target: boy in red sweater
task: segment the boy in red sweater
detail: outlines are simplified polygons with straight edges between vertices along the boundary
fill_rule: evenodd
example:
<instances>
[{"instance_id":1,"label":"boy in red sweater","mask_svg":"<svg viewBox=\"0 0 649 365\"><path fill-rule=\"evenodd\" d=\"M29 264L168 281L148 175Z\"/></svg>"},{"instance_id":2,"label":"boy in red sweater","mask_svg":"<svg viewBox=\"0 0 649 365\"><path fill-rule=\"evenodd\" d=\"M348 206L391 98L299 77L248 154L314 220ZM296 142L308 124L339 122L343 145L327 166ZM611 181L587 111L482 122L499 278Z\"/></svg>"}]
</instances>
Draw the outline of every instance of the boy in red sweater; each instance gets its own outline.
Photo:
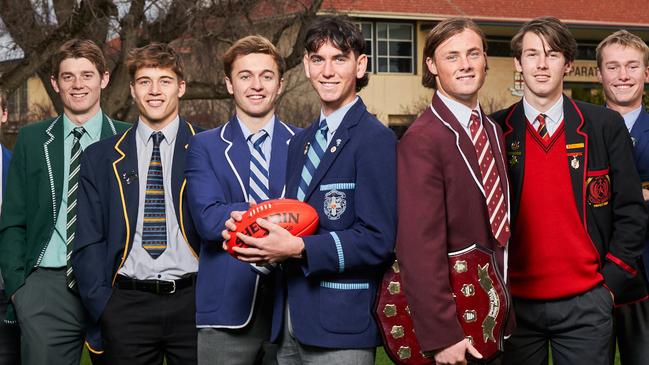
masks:
<instances>
[{"instance_id":1,"label":"boy in red sweater","mask_svg":"<svg viewBox=\"0 0 649 365\"><path fill-rule=\"evenodd\" d=\"M576 41L566 26L556 18L544 17L528 21L512 39L515 68L522 74L525 85L523 100L495 114L494 118L501 123L506 141L512 199L512 237L510 245L509 274L517 327L506 343L504 364L548 364L548 346L552 346L553 364L608 364L609 344L612 328L612 311L614 304L632 301L647 296L637 260L642 252L647 217L640 188L640 182L633 160L631 140L619 114L601 107L575 101L562 94L564 75L570 71L576 52Z\"/></svg>"}]
</instances>

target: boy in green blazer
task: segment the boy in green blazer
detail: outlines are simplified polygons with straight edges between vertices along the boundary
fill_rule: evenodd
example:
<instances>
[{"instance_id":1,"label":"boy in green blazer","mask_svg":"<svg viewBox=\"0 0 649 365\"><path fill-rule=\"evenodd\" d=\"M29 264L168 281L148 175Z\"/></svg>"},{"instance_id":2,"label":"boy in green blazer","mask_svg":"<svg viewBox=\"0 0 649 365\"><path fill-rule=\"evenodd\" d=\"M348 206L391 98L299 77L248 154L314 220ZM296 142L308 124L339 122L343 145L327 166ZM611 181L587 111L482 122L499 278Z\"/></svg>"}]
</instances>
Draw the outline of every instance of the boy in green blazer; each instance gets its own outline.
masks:
<instances>
[{"instance_id":1,"label":"boy in green blazer","mask_svg":"<svg viewBox=\"0 0 649 365\"><path fill-rule=\"evenodd\" d=\"M109 79L106 63L100 48L91 41L74 39L64 43L53 58L52 87L59 95L64 107L64 113L55 118L28 125L20 130L9 169L7 181L7 190L0 219L0 266L5 283L5 290L13 306L8 310L7 321L18 321L22 332L22 351L23 364L78 364L89 320L76 289L76 281L69 262L76 221L76 192L81 151L89 145L103 138L117 134L127 129L128 124L112 120L101 111L100 104L101 90L107 86Z\"/></svg>"}]
</instances>

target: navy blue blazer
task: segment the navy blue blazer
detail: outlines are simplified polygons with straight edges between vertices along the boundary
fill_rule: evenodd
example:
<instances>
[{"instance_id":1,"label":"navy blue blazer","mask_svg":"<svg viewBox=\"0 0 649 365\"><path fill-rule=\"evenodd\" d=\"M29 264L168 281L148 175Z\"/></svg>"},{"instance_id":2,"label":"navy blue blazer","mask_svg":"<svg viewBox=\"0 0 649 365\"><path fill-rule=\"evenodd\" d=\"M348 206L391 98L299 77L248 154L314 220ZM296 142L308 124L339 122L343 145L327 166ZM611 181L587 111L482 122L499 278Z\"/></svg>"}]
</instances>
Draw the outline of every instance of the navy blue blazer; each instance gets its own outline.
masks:
<instances>
[{"instance_id":1,"label":"navy blue blazer","mask_svg":"<svg viewBox=\"0 0 649 365\"><path fill-rule=\"evenodd\" d=\"M251 269L250 265L234 258L222 249L221 231L225 229L224 225L233 210L245 211L249 208L248 198L249 170L251 155L236 117L234 115L227 123L218 128L197 134L191 139L186 161L187 193L188 206L199 234L204 241L200 248L199 269L196 290L196 325L223 328L242 328L248 324L253 314L259 282L259 275ZM269 176L270 198L282 198L284 193L288 144L297 129L282 122L275 118L272 141Z\"/></svg>"},{"instance_id":2,"label":"navy blue blazer","mask_svg":"<svg viewBox=\"0 0 649 365\"><path fill-rule=\"evenodd\" d=\"M89 146L82 154L77 201L77 224L72 261L81 298L94 321L99 320L112 293L117 273L123 264L131 249L135 231L139 204L139 188L138 179L147 177L138 177L138 166L136 142L137 122L132 128L121 134L100 141ZM183 197L186 183L184 176L186 148L191 136L195 134L195 128L190 124L181 118L175 144L172 171L172 187L176 217L186 240L190 245L194 254L198 253L199 239L194 228Z\"/></svg>"},{"instance_id":3,"label":"navy blue blazer","mask_svg":"<svg viewBox=\"0 0 649 365\"><path fill-rule=\"evenodd\" d=\"M392 256L395 244L396 224L396 138L393 132L371 115L360 98L347 113L334 135L313 177L304 200L316 209L320 220L318 229L314 235L304 238L305 250L303 259L289 259L282 264L277 276L277 293L287 293L293 334L302 344L328 348L370 348L381 344L377 325L372 315L375 295L387 262ZM287 170L287 198L296 198L306 154L319 125L317 119L311 126L294 136L289 146ZM277 295L275 299L271 340L277 341L284 324L285 295Z\"/></svg>"},{"instance_id":4,"label":"navy blue blazer","mask_svg":"<svg viewBox=\"0 0 649 365\"><path fill-rule=\"evenodd\" d=\"M6 190L5 189L5 184L8 172L11 156L12 155L11 151L1 144L0 146L2 150L2 179L1 181L2 185L3 197Z\"/></svg>"},{"instance_id":5,"label":"navy blue blazer","mask_svg":"<svg viewBox=\"0 0 649 365\"><path fill-rule=\"evenodd\" d=\"M634 151L634 157L635 165L638 171L643 187L649 190L649 114L643 107L640 113L634 124L634 125L630 132L632 138ZM645 243L645 249L643 254L643 258L647 280L649 281L649 236ZM645 202L645 204L649 210L649 202Z\"/></svg>"}]
</instances>

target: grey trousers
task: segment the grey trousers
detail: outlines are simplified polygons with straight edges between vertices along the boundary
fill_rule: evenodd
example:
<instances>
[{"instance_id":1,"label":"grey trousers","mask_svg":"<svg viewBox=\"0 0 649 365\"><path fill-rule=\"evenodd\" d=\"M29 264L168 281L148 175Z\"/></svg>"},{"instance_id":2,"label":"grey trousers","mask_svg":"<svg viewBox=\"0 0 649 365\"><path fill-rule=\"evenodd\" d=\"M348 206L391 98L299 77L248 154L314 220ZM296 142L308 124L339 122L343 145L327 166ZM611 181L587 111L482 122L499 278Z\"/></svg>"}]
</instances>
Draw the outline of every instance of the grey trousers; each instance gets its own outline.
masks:
<instances>
[{"instance_id":1,"label":"grey trousers","mask_svg":"<svg viewBox=\"0 0 649 365\"><path fill-rule=\"evenodd\" d=\"M517 326L509 339L505 341L503 365L548 365L549 345L552 349L553 365L573 365L577 364L600 365L608 365L612 327L613 300L609 291L604 286L598 286L588 292L568 298L547 301L520 299L514 298L513 305L516 315Z\"/></svg>"},{"instance_id":2,"label":"grey trousers","mask_svg":"<svg viewBox=\"0 0 649 365\"><path fill-rule=\"evenodd\" d=\"M13 301L22 335L22 365L79 365L88 318L87 314L78 295L68 289L66 283L65 269L52 270L39 268L28 277L25 283L17 292Z\"/></svg>"},{"instance_id":3,"label":"grey trousers","mask_svg":"<svg viewBox=\"0 0 649 365\"><path fill-rule=\"evenodd\" d=\"M260 286L258 297L251 320L246 327L238 329L208 328L198 328L198 365L276 365L277 345L269 342L272 317L273 291L272 285L265 283Z\"/></svg>"},{"instance_id":4,"label":"grey trousers","mask_svg":"<svg viewBox=\"0 0 649 365\"><path fill-rule=\"evenodd\" d=\"M622 306L614 310L614 334L612 339L611 356L610 364L614 364L615 346L616 342L619 349L621 365L646 365L649 361L649 300Z\"/></svg>"},{"instance_id":5,"label":"grey trousers","mask_svg":"<svg viewBox=\"0 0 649 365\"><path fill-rule=\"evenodd\" d=\"M301 344L290 332L287 324L285 324L282 337L277 355L277 360L279 365L327 365L331 364L342 365L374 365L376 348L348 349L333 349L310 346Z\"/></svg>"}]
</instances>

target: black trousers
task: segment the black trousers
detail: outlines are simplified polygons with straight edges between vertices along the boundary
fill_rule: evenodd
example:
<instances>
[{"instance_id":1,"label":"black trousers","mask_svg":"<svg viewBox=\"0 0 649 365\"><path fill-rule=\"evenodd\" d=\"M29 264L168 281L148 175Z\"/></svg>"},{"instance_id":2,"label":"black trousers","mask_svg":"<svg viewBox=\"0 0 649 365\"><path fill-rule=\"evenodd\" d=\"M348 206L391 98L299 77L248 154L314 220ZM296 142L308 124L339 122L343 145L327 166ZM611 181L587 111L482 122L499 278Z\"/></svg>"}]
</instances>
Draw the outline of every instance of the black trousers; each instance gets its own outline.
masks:
<instances>
[{"instance_id":1,"label":"black trousers","mask_svg":"<svg viewBox=\"0 0 649 365\"><path fill-rule=\"evenodd\" d=\"M645 365L649 363L649 299L645 301L622 306L614 310L614 334L612 339L611 358L610 364L614 364L615 346L616 342L619 349L621 365Z\"/></svg>"},{"instance_id":2,"label":"black trousers","mask_svg":"<svg viewBox=\"0 0 649 365\"><path fill-rule=\"evenodd\" d=\"M128 290L115 288L101 319L102 337L105 352L104 356L107 363L113 365L162 365L165 357L167 365L192 365L197 363L197 331L195 323L195 285L178 290L172 294L158 294L135 290Z\"/></svg>"},{"instance_id":3,"label":"black trousers","mask_svg":"<svg viewBox=\"0 0 649 365\"><path fill-rule=\"evenodd\" d=\"M6 312L9 301L5 295L4 290L0 289L0 365L12 365L21 363L20 350L21 352L20 343L20 332L18 324L10 324L3 322L6 316Z\"/></svg>"},{"instance_id":4,"label":"black trousers","mask_svg":"<svg viewBox=\"0 0 649 365\"><path fill-rule=\"evenodd\" d=\"M613 298L608 290L601 285L587 292L573 297L549 301L519 299L514 298L513 304L516 316L517 326L512 335L505 343L503 365L548 365L549 346L551 348L554 365L573 365L577 364L598 365L608 365L612 324Z\"/></svg>"}]
</instances>

